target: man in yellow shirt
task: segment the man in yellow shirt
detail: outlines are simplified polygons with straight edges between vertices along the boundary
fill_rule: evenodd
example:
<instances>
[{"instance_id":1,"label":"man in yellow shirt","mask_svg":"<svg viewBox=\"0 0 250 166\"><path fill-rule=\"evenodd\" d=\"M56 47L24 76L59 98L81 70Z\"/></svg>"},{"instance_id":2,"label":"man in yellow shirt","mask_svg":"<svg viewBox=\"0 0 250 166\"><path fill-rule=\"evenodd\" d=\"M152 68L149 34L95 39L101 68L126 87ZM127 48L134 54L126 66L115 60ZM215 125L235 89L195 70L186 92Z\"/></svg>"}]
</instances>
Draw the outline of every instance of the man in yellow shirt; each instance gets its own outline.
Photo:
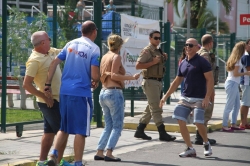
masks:
<instances>
[{"instance_id":1,"label":"man in yellow shirt","mask_svg":"<svg viewBox=\"0 0 250 166\"><path fill-rule=\"evenodd\" d=\"M53 143L54 137L58 131L60 127L60 123L61 119L59 107L59 94L61 82L61 71L58 66L56 70L53 78L51 84L53 90L52 94L46 96L44 92L45 83L47 78L47 73L50 65L52 61L56 58L57 54L61 51L60 49L50 48L50 42L51 40L48 35L45 31L38 31L33 33L31 37L31 43L33 44L34 48L26 64L26 72L23 84L23 87L37 98L38 105L40 109L43 114L44 120L44 133L42 137L41 144L40 157L37 163L38 166L46 165L46 160L50 149ZM66 140L64 144L61 148L62 150L59 150L59 156L58 161L60 161L62 157L64 148L65 148L67 142ZM34 87L33 82L35 83L36 87Z\"/></svg>"}]
</instances>

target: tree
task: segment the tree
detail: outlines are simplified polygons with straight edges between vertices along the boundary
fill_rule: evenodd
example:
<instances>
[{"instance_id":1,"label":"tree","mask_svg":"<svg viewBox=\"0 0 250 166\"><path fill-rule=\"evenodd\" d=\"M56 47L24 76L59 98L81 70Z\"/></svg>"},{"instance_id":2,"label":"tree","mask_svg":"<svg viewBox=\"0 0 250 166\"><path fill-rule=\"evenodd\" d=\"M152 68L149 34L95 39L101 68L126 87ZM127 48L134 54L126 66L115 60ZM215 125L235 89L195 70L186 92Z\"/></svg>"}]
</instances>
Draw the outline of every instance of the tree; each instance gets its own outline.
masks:
<instances>
[{"instance_id":1,"label":"tree","mask_svg":"<svg viewBox=\"0 0 250 166\"><path fill-rule=\"evenodd\" d=\"M213 15L212 11L210 10L205 10L201 16L198 22L198 24L197 28L200 28L207 27L205 28L209 31L216 29L217 23L217 17ZM219 31L222 33L229 33L229 27L227 23L222 21L221 20L220 18L219 21Z\"/></svg>"},{"instance_id":2,"label":"tree","mask_svg":"<svg viewBox=\"0 0 250 166\"><path fill-rule=\"evenodd\" d=\"M77 22L77 14L75 13L73 17L72 15L71 17L70 12L73 12L75 7L75 3L76 2L72 3L74 1L70 0L66 0L65 3L65 10L62 11L62 17L58 17L58 23L62 32L64 37L65 37L67 41L71 40L77 37L78 33L78 30L76 26ZM65 42L64 44L66 44Z\"/></svg>"},{"instance_id":3,"label":"tree","mask_svg":"<svg viewBox=\"0 0 250 166\"><path fill-rule=\"evenodd\" d=\"M209 0L190 0L191 2L191 6L190 13L191 11L190 26L192 28L197 28L199 20L207 7L207 1ZM226 14L229 14L231 10L231 0L219 0L221 4L222 4L226 11ZM178 4L180 0L172 0L170 1L174 3L173 4L176 14L180 17L180 14L178 8ZM181 3L182 3L183 15L184 17L186 14L186 10L187 0L182 0ZM169 0L168 1L169 3Z\"/></svg>"},{"instance_id":4,"label":"tree","mask_svg":"<svg viewBox=\"0 0 250 166\"><path fill-rule=\"evenodd\" d=\"M36 31L47 30L47 26L46 17L44 14L38 14L38 16L34 18L34 19L30 25L27 21L27 15L24 13L15 8L11 8L13 9L9 11L10 13L9 18L7 21L7 36L8 44L7 42L8 56L11 52L13 60L18 65L23 64L27 61L29 54L29 48L33 48L32 47L30 40L30 35ZM1 22L2 24L2 19Z\"/></svg>"}]
</instances>

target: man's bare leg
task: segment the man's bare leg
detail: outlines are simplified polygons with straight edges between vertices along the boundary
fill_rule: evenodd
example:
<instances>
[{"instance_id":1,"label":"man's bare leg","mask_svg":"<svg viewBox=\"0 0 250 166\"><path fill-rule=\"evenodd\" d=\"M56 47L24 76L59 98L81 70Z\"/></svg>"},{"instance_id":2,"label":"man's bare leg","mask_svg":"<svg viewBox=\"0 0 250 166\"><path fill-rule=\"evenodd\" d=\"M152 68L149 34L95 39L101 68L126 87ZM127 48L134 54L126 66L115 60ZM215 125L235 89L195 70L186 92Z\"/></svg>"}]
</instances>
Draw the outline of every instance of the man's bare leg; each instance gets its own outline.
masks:
<instances>
[{"instance_id":1,"label":"man's bare leg","mask_svg":"<svg viewBox=\"0 0 250 166\"><path fill-rule=\"evenodd\" d=\"M247 124L247 118L249 107L248 106L244 106L242 105L240 109L241 117L241 125L244 126Z\"/></svg>"}]
</instances>

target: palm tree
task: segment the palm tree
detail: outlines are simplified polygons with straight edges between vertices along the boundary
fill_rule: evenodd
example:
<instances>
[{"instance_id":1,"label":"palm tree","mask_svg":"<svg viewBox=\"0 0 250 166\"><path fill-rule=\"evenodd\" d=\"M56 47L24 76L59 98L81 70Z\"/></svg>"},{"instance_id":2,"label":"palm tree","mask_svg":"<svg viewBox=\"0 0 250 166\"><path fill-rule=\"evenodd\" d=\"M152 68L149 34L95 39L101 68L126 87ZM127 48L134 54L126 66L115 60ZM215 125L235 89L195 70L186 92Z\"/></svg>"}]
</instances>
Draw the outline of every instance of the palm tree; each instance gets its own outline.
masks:
<instances>
[{"instance_id":1,"label":"palm tree","mask_svg":"<svg viewBox=\"0 0 250 166\"><path fill-rule=\"evenodd\" d=\"M201 16L198 22L198 24L196 28L200 28L207 27L205 28L209 31L216 29L217 21L217 20L216 16L214 16L211 10L205 10ZM222 33L229 33L229 27L227 23L222 21L223 20L219 19L219 31Z\"/></svg>"},{"instance_id":2,"label":"palm tree","mask_svg":"<svg viewBox=\"0 0 250 166\"><path fill-rule=\"evenodd\" d=\"M200 18L205 11L205 10L207 6L207 1L209 0L190 0L191 2L191 16L190 23L191 28L197 28L199 21ZM226 14L229 14L231 10L231 0L219 0L220 2L224 7L226 11ZM180 0L169 0L166 2L172 2L175 9L176 14L180 17L180 14L178 8L178 4ZM186 10L187 0L182 0L181 3L182 3L183 15L184 17L186 13Z\"/></svg>"}]
</instances>

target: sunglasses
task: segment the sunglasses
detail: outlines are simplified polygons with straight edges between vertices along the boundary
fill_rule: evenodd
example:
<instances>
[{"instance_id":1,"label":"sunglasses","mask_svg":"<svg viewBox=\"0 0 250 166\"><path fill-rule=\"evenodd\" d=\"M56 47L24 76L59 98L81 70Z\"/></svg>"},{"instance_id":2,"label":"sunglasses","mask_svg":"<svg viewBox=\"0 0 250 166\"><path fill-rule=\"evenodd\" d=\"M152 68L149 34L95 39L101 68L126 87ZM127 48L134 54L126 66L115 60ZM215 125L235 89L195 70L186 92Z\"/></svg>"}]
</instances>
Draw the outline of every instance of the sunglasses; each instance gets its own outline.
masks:
<instances>
[{"instance_id":1,"label":"sunglasses","mask_svg":"<svg viewBox=\"0 0 250 166\"><path fill-rule=\"evenodd\" d=\"M198 46L193 44L187 43L186 42L185 47L189 47L192 48L194 46Z\"/></svg>"},{"instance_id":2,"label":"sunglasses","mask_svg":"<svg viewBox=\"0 0 250 166\"><path fill-rule=\"evenodd\" d=\"M154 40L161 40L161 37L153 37Z\"/></svg>"}]
</instances>

